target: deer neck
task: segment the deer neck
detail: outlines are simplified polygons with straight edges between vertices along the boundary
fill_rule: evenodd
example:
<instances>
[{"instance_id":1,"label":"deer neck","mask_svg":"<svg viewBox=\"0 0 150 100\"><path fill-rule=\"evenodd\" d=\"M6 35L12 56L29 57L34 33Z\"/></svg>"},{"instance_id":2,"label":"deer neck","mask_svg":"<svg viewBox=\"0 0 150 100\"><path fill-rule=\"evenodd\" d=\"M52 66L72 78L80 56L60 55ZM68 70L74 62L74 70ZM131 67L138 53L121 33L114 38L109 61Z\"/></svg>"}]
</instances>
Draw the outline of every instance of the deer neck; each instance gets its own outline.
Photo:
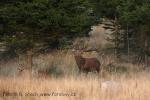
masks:
<instances>
[{"instance_id":1,"label":"deer neck","mask_svg":"<svg viewBox=\"0 0 150 100\"><path fill-rule=\"evenodd\" d=\"M80 68L84 65L85 61L85 59L81 56L75 56L75 59L78 66Z\"/></svg>"}]
</instances>

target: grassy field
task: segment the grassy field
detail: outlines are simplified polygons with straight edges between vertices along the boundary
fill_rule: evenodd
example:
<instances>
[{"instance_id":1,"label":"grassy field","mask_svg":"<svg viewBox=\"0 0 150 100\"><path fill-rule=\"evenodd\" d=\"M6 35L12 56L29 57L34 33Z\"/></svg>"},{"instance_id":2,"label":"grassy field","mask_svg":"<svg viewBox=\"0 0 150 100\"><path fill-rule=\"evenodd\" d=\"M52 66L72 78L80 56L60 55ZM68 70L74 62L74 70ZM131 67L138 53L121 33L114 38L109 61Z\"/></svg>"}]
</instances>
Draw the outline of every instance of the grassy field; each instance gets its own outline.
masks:
<instances>
[{"instance_id":1,"label":"grassy field","mask_svg":"<svg viewBox=\"0 0 150 100\"><path fill-rule=\"evenodd\" d=\"M77 66L72 52L70 51L63 50L61 51L55 51L48 54L43 54L33 57L32 76L31 78L27 70L22 73L23 74L18 74L18 67L22 66L26 67L26 60L27 60L25 55L20 55L19 58L14 59L6 63L0 63L0 100L150 100L150 76L149 71L145 71L141 70L143 66L129 63L125 62L116 63L113 56L109 54L110 55L105 55L102 53L92 52L83 54L84 57L96 57L101 63L101 74L94 73L90 73L87 75L83 74L79 75ZM105 33L103 28L93 27L93 33L91 33L91 37L89 39L85 38L80 41L82 39L76 39L75 44L86 44L91 46L91 47L95 46L100 48L106 46L107 42L105 39L106 35L98 33ZM47 77L41 76L39 77L37 72L38 70L45 71L49 71ZM104 82L113 82L118 85L109 84L104 87Z\"/></svg>"},{"instance_id":2,"label":"grassy field","mask_svg":"<svg viewBox=\"0 0 150 100\"><path fill-rule=\"evenodd\" d=\"M121 70L114 72L109 72L107 69L108 65L113 62L112 58L110 57L105 57L105 59L98 57L102 64L103 70L102 74L93 73L89 73L88 75L83 74L79 75L78 73L78 69L73 56L71 52L62 51L60 52L59 50L59 52L51 54L41 55L34 58L34 63L33 70L34 70L32 78L27 76L27 73L23 74L26 75L24 78L22 75L17 75L17 70L14 70L21 65L18 63L24 63L23 59L19 61L17 60L4 64L1 64L0 91L0 100L150 100L150 95L149 97L150 89L150 76L148 72L144 71L140 71L139 66L130 64L122 63L113 66L117 66L124 69L124 66L127 70L125 72ZM50 73L47 78L41 77L36 77L36 69L42 70L46 69L50 69ZM102 86L102 84L106 81L112 81L120 85L114 87L112 86L110 90L109 86L105 91ZM88 54L84 54L84 56L89 56L95 55L95 53L92 53Z\"/></svg>"},{"instance_id":3,"label":"grassy field","mask_svg":"<svg viewBox=\"0 0 150 100\"><path fill-rule=\"evenodd\" d=\"M126 77L120 76L122 77L111 76L111 80L112 80L120 84L121 88L120 89L116 91L108 89L105 91L102 89L101 84L107 79L95 77L95 75L91 76L91 75L86 76L82 75L77 77L66 77L58 79L54 78L44 79L39 79L19 78L10 78L6 77L0 78L0 91L1 95L0 100L149 100L150 98L149 94L150 92L150 75L147 73L142 73L139 75L134 75L130 77Z\"/></svg>"}]
</instances>

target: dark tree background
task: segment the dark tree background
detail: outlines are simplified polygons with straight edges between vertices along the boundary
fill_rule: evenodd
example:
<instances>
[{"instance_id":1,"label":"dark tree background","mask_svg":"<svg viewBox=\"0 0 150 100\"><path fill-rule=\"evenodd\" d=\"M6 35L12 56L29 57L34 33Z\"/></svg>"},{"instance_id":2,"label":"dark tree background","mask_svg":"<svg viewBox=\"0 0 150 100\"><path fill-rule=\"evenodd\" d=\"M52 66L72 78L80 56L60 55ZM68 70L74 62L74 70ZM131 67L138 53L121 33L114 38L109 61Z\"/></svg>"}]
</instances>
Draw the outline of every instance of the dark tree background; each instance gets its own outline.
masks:
<instances>
[{"instance_id":1,"label":"dark tree background","mask_svg":"<svg viewBox=\"0 0 150 100\"><path fill-rule=\"evenodd\" d=\"M101 21L102 18L108 19L112 21L111 25L106 24L105 29L111 29L113 38L112 42L114 42L115 48L115 53L117 58L121 52L128 53L129 56L131 52L138 53L140 59L146 60L146 56L149 56L150 36L150 1L146 0L1 0L0 5L0 40L7 43L8 47L10 47L12 51L20 50L25 51L30 48L34 48L38 44L42 44L50 48L54 48L63 47L69 44L69 41L78 36L87 36L89 31L91 27Z\"/></svg>"},{"instance_id":2,"label":"dark tree background","mask_svg":"<svg viewBox=\"0 0 150 100\"><path fill-rule=\"evenodd\" d=\"M95 22L95 17L93 14L92 7L89 2L90 1L84 0L2 0L0 4L0 32L1 40L7 41L8 45L10 45L11 49L14 50L25 50L28 48L32 48L38 43L42 43L49 46L51 48L56 48L63 44L62 43L62 42L64 38L66 42L74 37L79 36L86 36L90 30L90 28Z\"/></svg>"}]
</instances>

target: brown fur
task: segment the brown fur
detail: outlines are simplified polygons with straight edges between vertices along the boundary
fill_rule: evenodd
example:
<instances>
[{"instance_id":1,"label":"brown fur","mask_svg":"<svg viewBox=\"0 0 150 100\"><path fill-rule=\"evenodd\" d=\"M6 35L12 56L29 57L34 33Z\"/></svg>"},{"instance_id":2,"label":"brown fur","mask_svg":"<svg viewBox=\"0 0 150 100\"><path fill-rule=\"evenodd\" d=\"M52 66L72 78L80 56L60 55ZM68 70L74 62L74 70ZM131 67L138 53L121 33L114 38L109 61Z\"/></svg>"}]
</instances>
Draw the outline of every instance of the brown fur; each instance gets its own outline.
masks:
<instances>
[{"instance_id":1,"label":"brown fur","mask_svg":"<svg viewBox=\"0 0 150 100\"><path fill-rule=\"evenodd\" d=\"M76 63L78 67L80 72L82 71L86 73L95 71L99 72L100 70L100 63L97 58L86 58L82 57L81 52L77 51L74 52L74 58L75 56Z\"/></svg>"},{"instance_id":2,"label":"brown fur","mask_svg":"<svg viewBox=\"0 0 150 100\"><path fill-rule=\"evenodd\" d=\"M48 75L48 71L46 70L39 70L38 73L38 78L46 78L46 79L51 77Z\"/></svg>"}]
</instances>

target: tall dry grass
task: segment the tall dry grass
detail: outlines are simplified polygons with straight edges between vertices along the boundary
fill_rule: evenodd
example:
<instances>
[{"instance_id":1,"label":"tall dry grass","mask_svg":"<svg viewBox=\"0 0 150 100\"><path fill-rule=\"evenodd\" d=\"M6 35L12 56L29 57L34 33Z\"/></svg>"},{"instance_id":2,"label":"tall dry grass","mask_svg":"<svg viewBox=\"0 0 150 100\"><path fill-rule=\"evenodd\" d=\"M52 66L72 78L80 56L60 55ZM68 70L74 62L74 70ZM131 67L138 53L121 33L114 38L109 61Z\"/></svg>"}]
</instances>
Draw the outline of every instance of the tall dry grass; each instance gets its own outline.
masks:
<instances>
[{"instance_id":1,"label":"tall dry grass","mask_svg":"<svg viewBox=\"0 0 150 100\"><path fill-rule=\"evenodd\" d=\"M93 52L89 53L84 53L83 56L86 57L96 57L100 60L101 64L101 70L102 70L100 74L94 73L90 73L87 75L83 74L79 75L77 66L73 55L71 51L61 50L63 51L56 51L52 53L39 55L40 56L34 56L33 59L32 73L32 77L29 77L26 72L23 77L18 74L17 68L25 64L26 62L26 57L22 55L18 60L18 58L6 63L0 63L0 100L150 100L150 76L148 71L141 71L139 66L133 64L127 63L116 63L112 55L103 55L100 53ZM104 35L105 31L100 24L100 28L96 26L94 27L92 32L90 33L91 37L89 38L82 39L84 45L101 48L106 46L107 42L104 38L108 37ZM118 91L114 91L116 87L113 88L114 90L109 89L105 91L102 87L103 82L107 81L112 81L119 84L122 87ZM38 70L49 70L48 78L38 77ZM75 44L81 43L80 39L75 41Z\"/></svg>"},{"instance_id":2,"label":"tall dry grass","mask_svg":"<svg viewBox=\"0 0 150 100\"><path fill-rule=\"evenodd\" d=\"M96 78L92 76L81 76L74 78L76 77L65 77L61 79L52 78L50 79L36 79L8 78L0 78L0 92L1 94L0 99L3 100L149 100L150 98L149 94L150 92L150 79L148 74L144 73L140 75L135 75L129 78L125 77L121 77L117 78L112 76L111 79L112 80L121 84L122 88L117 92L111 91L102 91L101 86L101 82L105 80L106 79ZM8 97L8 93L21 93L23 95L21 96L15 96L11 94ZM44 96L43 95L44 93L48 94Z\"/></svg>"},{"instance_id":3,"label":"tall dry grass","mask_svg":"<svg viewBox=\"0 0 150 100\"><path fill-rule=\"evenodd\" d=\"M138 68L138 66L130 64L122 64L124 63L117 64L112 66L116 66L121 67L123 66L130 70L127 70L129 71L118 73L120 72L114 72L112 73L108 71L106 67L110 66L109 64L115 61L111 58L113 57L109 57L101 58L98 54L97 56L101 63L104 70L105 74L101 74L102 76L99 74L95 73L90 73L87 75L83 74L79 75L78 73L78 69L73 55L70 51L58 51L51 54L41 55L33 58L33 69L35 72L33 72L33 76L32 78L26 77L18 77L16 73L18 71L11 70L8 68L13 67L15 70L20 65L16 63L20 63L22 62L17 62L18 60L15 61L10 63L1 65L1 69L4 68L5 70L2 71L7 71L8 74L13 72L14 74L1 76L0 79L0 99L3 100L149 100L150 98L149 94L150 92L150 76L147 71L142 71L140 72ZM120 84L121 85L121 89L119 91L115 92L111 90L103 91L101 88L101 83L102 83L106 81L113 81ZM49 74L49 78L37 78L36 76L36 70L45 70L49 69L53 71ZM92 54L86 54L86 53L82 56L87 57L95 55L96 54L90 53ZM55 70L51 69L52 67L56 68ZM19 97L19 93L23 95ZM4 66L7 66L6 70ZM138 70L134 72L135 69ZM45 92L45 97L44 95Z\"/></svg>"}]
</instances>

